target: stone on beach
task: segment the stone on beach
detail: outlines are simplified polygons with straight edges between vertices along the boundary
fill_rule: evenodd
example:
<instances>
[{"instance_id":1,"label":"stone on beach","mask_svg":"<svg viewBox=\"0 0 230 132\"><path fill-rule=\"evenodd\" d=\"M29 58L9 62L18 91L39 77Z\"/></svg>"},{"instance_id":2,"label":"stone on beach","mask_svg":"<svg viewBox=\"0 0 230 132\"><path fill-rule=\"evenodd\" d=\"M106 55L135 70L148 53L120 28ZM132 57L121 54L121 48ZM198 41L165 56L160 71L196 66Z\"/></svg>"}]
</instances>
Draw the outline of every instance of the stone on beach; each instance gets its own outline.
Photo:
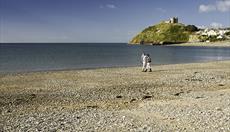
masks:
<instances>
[{"instance_id":1,"label":"stone on beach","mask_svg":"<svg viewBox=\"0 0 230 132\"><path fill-rule=\"evenodd\" d=\"M154 73L143 74L138 67L122 68L109 68L89 70L61 71L38 72L34 73L6 74L0 76L0 110L1 114L0 119L0 131L188 131L230 131L230 127L229 123L230 119L230 61L221 61L217 62L169 65L159 66L154 66Z\"/></svg>"}]
</instances>

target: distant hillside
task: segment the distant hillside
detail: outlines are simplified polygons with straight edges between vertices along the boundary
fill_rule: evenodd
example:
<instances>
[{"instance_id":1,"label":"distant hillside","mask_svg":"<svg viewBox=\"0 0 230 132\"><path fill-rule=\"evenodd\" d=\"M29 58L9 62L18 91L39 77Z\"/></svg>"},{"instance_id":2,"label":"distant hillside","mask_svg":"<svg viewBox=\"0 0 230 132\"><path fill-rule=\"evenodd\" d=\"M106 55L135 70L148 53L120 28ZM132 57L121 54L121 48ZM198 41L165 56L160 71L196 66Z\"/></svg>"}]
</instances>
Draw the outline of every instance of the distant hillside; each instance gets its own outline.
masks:
<instances>
[{"instance_id":1,"label":"distant hillside","mask_svg":"<svg viewBox=\"0 0 230 132\"><path fill-rule=\"evenodd\" d=\"M193 30L197 30L195 26L191 25L186 26L182 24L178 23L168 23L162 22L160 23L149 27L145 29L140 33L133 38L129 43L132 44L162 44L179 43L189 42L189 37L192 31Z\"/></svg>"}]
</instances>

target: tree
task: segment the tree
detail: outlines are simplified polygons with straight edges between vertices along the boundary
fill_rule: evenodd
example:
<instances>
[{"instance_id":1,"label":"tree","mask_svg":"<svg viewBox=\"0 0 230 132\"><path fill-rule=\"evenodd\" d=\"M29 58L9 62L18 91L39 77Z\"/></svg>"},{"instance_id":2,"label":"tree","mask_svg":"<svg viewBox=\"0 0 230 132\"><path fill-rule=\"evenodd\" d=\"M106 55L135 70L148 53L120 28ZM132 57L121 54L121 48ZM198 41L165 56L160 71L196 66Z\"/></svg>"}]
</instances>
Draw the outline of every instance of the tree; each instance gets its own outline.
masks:
<instances>
[{"instance_id":1,"label":"tree","mask_svg":"<svg viewBox=\"0 0 230 132\"><path fill-rule=\"evenodd\" d=\"M199 31L199 29L194 25L187 25L185 28L186 31L193 32Z\"/></svg>"}]
</instances>

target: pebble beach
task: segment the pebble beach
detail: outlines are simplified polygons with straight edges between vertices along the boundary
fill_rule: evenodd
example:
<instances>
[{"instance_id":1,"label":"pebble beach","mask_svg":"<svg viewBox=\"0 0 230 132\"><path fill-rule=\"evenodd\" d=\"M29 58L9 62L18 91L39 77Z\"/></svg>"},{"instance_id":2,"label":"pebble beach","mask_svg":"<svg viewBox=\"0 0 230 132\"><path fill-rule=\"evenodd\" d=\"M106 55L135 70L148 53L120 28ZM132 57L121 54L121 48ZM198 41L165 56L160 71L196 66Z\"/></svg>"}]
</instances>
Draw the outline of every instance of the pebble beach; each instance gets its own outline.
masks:
<instances>
[{"instance_id":1,"label":"pebble beach","mask_svg":"<svg viewBox=\"0 0 230 132\"><path fill-rule=\"evenodd\" d=\"M50 131L54 132L59 131L104 131L108 132L113 131L130 131L137 132L141 131L146 132L164 131L168 132L173 131L219 131L226 132L230 131L230 61L217 61L213 62L164 65L152 66L153 72L141 72L141 67L107 68L80 70L52 71L17 73L10 73L0 74L0 131L8 132L15 131Z\"/></svg>"}]
</instances>

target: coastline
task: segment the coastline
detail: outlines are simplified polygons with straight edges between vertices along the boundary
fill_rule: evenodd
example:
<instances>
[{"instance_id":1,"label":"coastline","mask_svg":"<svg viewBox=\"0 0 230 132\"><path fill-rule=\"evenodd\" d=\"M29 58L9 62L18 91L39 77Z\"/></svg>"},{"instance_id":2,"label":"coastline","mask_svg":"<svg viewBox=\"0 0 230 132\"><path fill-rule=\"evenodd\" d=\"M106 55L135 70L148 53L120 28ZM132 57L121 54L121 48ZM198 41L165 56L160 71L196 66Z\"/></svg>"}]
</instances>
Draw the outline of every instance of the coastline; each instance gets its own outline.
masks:
<instances>
[{"instance_id":1,"label":"coastline","mask_svg":"<svg viewBox=\"0 0 230 132\"><path fill-rule=\"evenodd\" d=\"M225 40L225 41L209 42L189 42L185 43L171 44L157 44L155 45L150 43L148 44L144 44L142 45L146 45L161 46L179 46L184 47L189 46L204 47L230 47L230 40ZM135 43L127 43L130 45L139 45L141 44Z\"/></svg>"},{"instance_id":2,"label":"coastline","mask_svg":"<svg viewBox=\"0 0 230 132\"><path fill-rule=\"evenodd\" d=\"M179 44L165 45L168 46L192 46L207 47L230 47L230 40L226 40L226 41L211 42L197 42L183 43Z\"/></svg>"},{"instance_id":3,"label":"coastline","mask_svg":"<svg viewBox=\"0 0 230 132\"><path fill-rule=\"evenodd\" d=\"M74 71L91 70L97 70L110 69L131 68L136 68L141 67L141 65L139 66L119 66L103 67L98 67L82 68L78 68L62 69L57 69L43 70L39 70L23 71L6 72L0 72L0 76L9 75L27 74L29 74L44 73L61 72L66 72L70 71L74 72ZM163 66L178 65L186 64L187 65L191 64L208 63L214 62L229 61L227 60L207 60L203 61L191 62L186 62L167 64L158 64L150 65L153 67Z\"/></svg>"},{"instance_id":4,"label":"coastline","mask_svg":"<svg viewBox=\"0 0 230 132\"><path fill-rule=\"evenodd\" d=\"M5 74L0 76L0 109L2 116L2 123L0 120L0 127L5 131L23 131L30 130L34 131L38 130L47 131L55 130L68 131L88 131L92 130L99 131L132 131L159 130L167 131L184 130L191 130L198 131L206 130L215 131L224 130L229 131L230 127L226 120L230 111L230 67L230 60L226 61L220 61L200 63L179 64L161 65L153 66L153 72L142 73L140 67L105 68L77 70L55 71L33 72L14 74Z\"/></svg>"},{"instance_id":5,"label":"coastline","mask_svg":"<svg viewBox=\"0 0 230 132\"><path fill-rule=\"evenodd\" d=\"M53 73L64 72L62 73L69 72L75 72L88 71L105 70L110 70L127 69L125 70L132 69L141 69L141 65L139 66L119 66L103 67L99 67L81 68L77 68L63 69L59 69L43 70L39 70L25 71L7 72L0 72L0 76L16 76L21 75L32 74L34 75L38 73L38 74ZM167 67L171 67L179 65L189 65L202 64L211 63L226 62L230 61L230 60L206 60L206 61L188 62L181 63L163 64L155 64L150 66L155 67L162 67L160 66Z\"/></svg>"}]
</instances>

